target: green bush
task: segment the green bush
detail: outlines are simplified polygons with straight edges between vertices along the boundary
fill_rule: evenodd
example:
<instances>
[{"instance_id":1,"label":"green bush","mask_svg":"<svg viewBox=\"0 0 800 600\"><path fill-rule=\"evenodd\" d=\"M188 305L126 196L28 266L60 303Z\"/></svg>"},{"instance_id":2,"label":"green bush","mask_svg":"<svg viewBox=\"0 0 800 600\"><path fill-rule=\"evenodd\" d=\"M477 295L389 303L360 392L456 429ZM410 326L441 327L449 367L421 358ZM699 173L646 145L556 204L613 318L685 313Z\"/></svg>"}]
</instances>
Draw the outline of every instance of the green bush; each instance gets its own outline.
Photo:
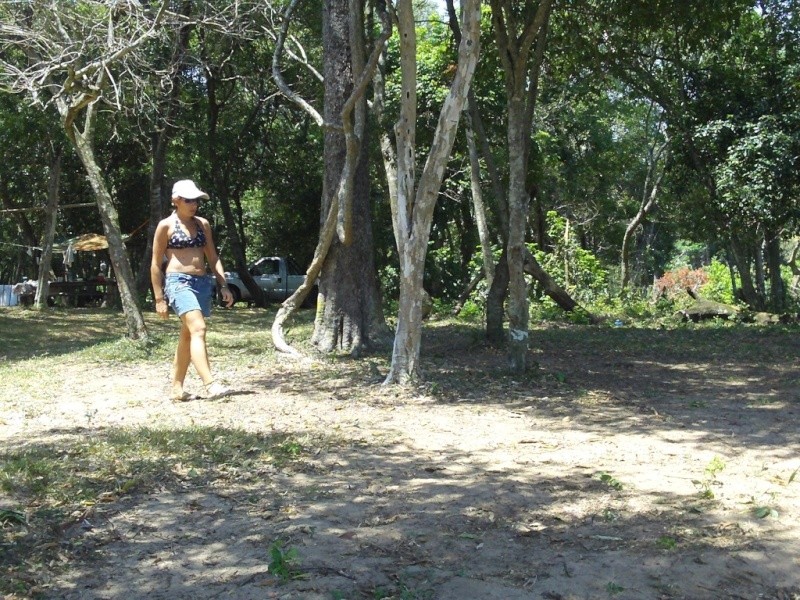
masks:
<instances>
[{"instance_id":1,"label":"green bush","mask_svg":"<svg viewBox=\"0 0 800 600\"><path fill-rule=\"evenodd\" d=\"M734 304L733 289L729 267L716 259L713 259L710 265L703 268L707 278L706 283L700 287L699 293L702 297L727 304ZM737 287L738 285L738 276L737 278Z\"/></svg>"}]
</instances>

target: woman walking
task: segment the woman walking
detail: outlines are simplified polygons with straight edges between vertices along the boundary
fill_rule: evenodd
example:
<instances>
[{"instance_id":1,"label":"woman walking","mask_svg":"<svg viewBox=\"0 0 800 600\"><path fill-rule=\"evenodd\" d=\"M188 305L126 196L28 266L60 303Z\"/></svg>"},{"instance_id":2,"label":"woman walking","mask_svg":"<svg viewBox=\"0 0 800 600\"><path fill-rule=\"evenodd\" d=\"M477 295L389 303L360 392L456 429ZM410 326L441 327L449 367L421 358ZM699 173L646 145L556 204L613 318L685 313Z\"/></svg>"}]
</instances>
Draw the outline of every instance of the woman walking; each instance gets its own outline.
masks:
<instances>
[{"instance_id":1,"label":"woman walking","mask_svg":"<svg viewBox=\"0 0 800 600\"><path fill-rule=\"evenodd\" d=\"M160 317L166 319L168 315L168 302L181 321L181 329L173 365L171 399L175 401L186 401L191 397L184 389L184 382L190 362L194 367L204 384L206 398L217 398L229 394L230 390L212 377L206 346L206 320L210 315L214 291L213 278L206 273L206 262L210 267L213 275L220 287L223 300L229 308L235 300L226 284L223 267L216 250L208 220L197 215L199 200L210 198L190 180L180 180L175 183L172 190L173 213L159 222L154 236L151 266L151 281L153 288L156 310ZM167 266L162 270L163 260Z\"/></svg>"}]
</instances>

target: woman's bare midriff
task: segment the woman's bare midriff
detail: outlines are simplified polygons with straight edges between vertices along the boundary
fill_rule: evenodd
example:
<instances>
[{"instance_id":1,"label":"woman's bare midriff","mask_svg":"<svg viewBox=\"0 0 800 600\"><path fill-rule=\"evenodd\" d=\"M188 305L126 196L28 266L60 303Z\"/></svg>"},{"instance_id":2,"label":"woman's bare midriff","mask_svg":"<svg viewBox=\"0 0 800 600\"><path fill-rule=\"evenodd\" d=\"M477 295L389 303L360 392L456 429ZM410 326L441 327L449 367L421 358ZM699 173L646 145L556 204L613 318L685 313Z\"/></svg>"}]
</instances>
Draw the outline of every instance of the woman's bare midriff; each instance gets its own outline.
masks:
<instances>
[{"instance_id":1,"label":"woman's bare midriff","mask_svg":"<svg viewBox=\"0 0 800 600\"><path fill-rule=\"evenodd\" d=\"M181 273L196 276L202 276L206 274L204 248L184 248L182 249L167 249L166 254L167 260L166 273Z\"/></svg>"}]
</instances>

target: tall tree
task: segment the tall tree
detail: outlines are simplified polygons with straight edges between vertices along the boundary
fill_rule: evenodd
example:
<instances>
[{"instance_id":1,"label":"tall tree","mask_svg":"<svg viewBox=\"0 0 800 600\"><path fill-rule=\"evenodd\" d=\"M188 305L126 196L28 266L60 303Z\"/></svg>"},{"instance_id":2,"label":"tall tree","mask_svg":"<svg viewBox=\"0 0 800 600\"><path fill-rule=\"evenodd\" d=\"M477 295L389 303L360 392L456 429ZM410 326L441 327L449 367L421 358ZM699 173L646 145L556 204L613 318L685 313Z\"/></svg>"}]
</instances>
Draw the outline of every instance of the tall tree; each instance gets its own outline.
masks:
<instances>
[{"instance_id":1,"label":"tall tree","mask_svg":"<svg viewBox=\"0 0 800 600\"><path fill-rule=\"evenodd\" d=\"M394 128L395 148L385 135L381 142L391 201L393 225L400 263L400 292L397 323L390 370L385 383L409 383L422 377L419 363L422 330L423 282L425 259L434 209L469 88L480 53L480 0L466 0L462 6L462 39L459 46L454 78L449 93L442 106L430 149L418 183L415 175L417 110L416 105L416 33L412 0L399 0L396 15L400 47L401 99L399 118ZM375 104L382 104L380 93Z\"/></svg>"},{"instance_id":2,"label":"tall tree","mask_svg":"<svg viewBox=\"0 0 800 600\"><path fill-rule=\"evenodd\" d=\"M320 275L320 295L313 342L321 351L344 350L356 355L383 326L383 320L374 265L366 156L366 88L374 73L383 45L391 32L391 22L384 17L382 30L368 59L364 56L363 5L360 1L327 0L324 5L324 50L325 114L321 115L306 101L290 89L283 79L279 66L291 14L296 4L294 0L287 10L283 29L276 45L273 67L276 81L283 92L313 116L318 124L325 127L325 174L320 238L303 286L284 302L272 326L273 341L280 350L294 352L284 339L282 325L303 301Z\"/></svg>"},{"instance_id":3,"label":"tall tree","mask_svg":"<svg viewBox=\"0 0 800 600\"><path fill-rule=\"evenodd\" d=\"M158 35L169 4L165 1L153 7L130 3L115 5L87 0L76 5L45 2L7 8L0 26L0 36L9 50L0 61L0 75L4 87L15 92L25 94L35 103L55 106L61 118L64 131L78 154L95 195L123 307L129 338L146 338L147 332L136 298L133 274L120 229L117 208L96 156L95 137L98 112L104 104L120 108L124 83L118 76L138 72L146 43ZM106 24L101 31L95 26L99 23Z\"/></svg>"},{"instance_id":4,"label":"tall tree","mask_svg":"<svg viewBox=\"0 0 800 600\"><path fill-rule=\"evenodd\" d=\"M532 185L528 180L531 127L538 91L539 73L546 43L547 29L553 0L527 1L520 6L508 1L491 0L492 16L497 46L505 78L509 165L508 200L508 229L505 252L508 275L509 303L509 360L512 371L524 371L527 367L529 316L527 285L525 277L527 219Z\"/></svg>"}]
</instances>

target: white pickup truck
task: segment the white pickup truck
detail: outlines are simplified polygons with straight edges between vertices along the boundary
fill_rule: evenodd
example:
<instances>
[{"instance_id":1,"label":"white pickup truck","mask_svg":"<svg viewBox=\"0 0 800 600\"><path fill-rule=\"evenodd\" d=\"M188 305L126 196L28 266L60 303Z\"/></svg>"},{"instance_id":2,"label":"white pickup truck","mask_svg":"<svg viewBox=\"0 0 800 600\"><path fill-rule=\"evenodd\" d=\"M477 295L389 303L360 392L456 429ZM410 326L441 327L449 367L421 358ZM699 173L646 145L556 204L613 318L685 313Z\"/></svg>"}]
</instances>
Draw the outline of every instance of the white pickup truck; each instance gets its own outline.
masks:
<instances>
[{"instance_id":1,"label":"white pickup truck","mask_svg":"<svg viewBox=\"0 0 800 600\"><path fill-rule=\"evenodd\" d=\"M305 279L304 273L292 258L278 257L261 257L249 265L248 270L256 282L263 291L267 300L271 302L282 302L296 291ZM251 300L251 295L243 283L237 272L225 272L226 281L234 297L235 302ZM312 290L308 298L312 304L316 298L316 291Z\"/></svg>"}]
</instances>

